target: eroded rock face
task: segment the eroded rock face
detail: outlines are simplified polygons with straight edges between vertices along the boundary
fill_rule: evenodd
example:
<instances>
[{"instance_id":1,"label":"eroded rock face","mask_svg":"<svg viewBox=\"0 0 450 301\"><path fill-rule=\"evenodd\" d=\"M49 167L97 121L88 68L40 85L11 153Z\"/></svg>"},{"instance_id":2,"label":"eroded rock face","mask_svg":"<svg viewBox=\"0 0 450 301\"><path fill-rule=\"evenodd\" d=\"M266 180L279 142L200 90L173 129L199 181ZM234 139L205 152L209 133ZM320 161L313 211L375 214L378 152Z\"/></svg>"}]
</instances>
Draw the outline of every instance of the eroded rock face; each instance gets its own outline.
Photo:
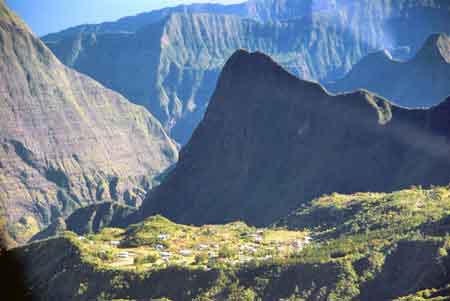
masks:
<instances>
[{"instance_id":1,"label":"eroded rock face","mask_svg":"<svg viewBox=\"0 0 450 301\"><path fill-rule=\"evenodd\" d=\"M3 214L7 217L9 234L18 242L23 242L42 227L49 224L56 218L70 214L74 209L90 203L109 200L138 205L146 191L152 184L152 178L177 161L177 149L158 121L143 108L132 104L120 95L102 86L87 76L79 74L60 63L41 41L34 37L26 26L0 2L0 197Z\"/></svg>"},{"instance_id":2,"label":"eroded rock face","mask_svg":"<svg viewBox=\"0 0 450 301\"><path fill-rule=\"evenodd\" d=\"M335 93L353 91L357 89L366 89L376 93L402 106L411 107L427 107L435 105L450 94L450 37L445 34L434 34L428 38L421 50L417 53L413 59L406 61L398 61L393 59L387 51L377 52L366 57L356 64L349 74L342 79L326 85L327 89Z\"/></svg>"},{"instance_id":3,"label":"eroded rock face","mask_svg":"<svg viewBox=\"0 0 450 301\"><path fill-rule=\"evenodd\" d=\"M128 216L134 213L137 209L132 207L110 202L104 202L80 208L75 211L66 219L58 218L50 225L47 228L33 236L32 241L40 240L59 235L66 231L71 231L80 235L95 233L106 227L124 227Z\"/></svg>"},{"instance_id":4,"label":"eroded rock face","mask_svg":"<svg viewBox=\"0 0 450 301\"><path fill-rule=\"evenodd\" d=\"M240 219L258 225L267 225L299 205L323 194L332 192L351 193L362 191L390 191L416 184L448 184L450 177L450 163L449 148L450 126L448 121L450 100L428 110L409 110L393 106L389 102L363 91L330 97L318 84L302 81L290 74L264 54L241 51L235 53L225 66L205 116L188 144L181 150L179 162L163 183L152 192L142 207L141 214L145 216L160 213L176 221L189 224L214 223Z\"/></svg>"},{"instance_id":5,"label":"eroded rock face","mask_svg":"<svg viewBox=\"0 0 450 301\"><path fill-rule=\"evenodd\" d=\"M328 81L342 77L359 60L375 50L408 46L414 54L429 35L435 32L450 32L449 17L450 17L448 1L418 1L404 0L398 1L374 0L349 1L259 0L232 6L185 6L136 16L105 24L81 26L43 37L44 41L63 63L94 78L106 86L125 95L131 101L145 106L159 119L171 136L180 143L185 144L202 118L210 97L214 91L221 68L236 49L243 48L253 51L261 51L271 55L283 66L301 78Z\"/></svg>"}]
</instances>

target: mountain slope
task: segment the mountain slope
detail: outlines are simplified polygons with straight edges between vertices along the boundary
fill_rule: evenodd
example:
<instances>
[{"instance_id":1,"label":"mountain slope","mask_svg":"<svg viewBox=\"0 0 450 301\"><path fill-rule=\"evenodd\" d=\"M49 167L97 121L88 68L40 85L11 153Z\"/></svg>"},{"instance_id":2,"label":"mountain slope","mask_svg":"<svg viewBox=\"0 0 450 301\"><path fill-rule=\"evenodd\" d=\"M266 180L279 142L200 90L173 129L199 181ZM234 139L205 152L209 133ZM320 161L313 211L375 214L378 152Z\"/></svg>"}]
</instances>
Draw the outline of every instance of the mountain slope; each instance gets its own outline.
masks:
<instances>
[{"instance_id":1,"label":"mountain slope","mask_svg":"<svg viewBox=\"0 0 450 301\"><path fill-rule=\"evenodd\" d=\"M408 46L414 54L429 34L436 32L450 32L448 21L450 14L448 1L413 1L409 0L393 1L360 1L356 4L348 1L337 1L329 7L322 1L299 1L271 0L267 1L251 1L242 8L224 6L220 9L168 9L164 17L144 22L141 16L127 18L127 22L119 21L115 23L87 26L43 37L44 41L63 63L93 77L106 86L123 94L132 101L145 106L158 118L172 137L183 144L187 142L203 115L224 63L235 50L240 48L267 53L276 58L278 62L301 78L328 81L341 77L364 56L378 49ZM128 28L128 23L140 24ZM416 28L412 33L409 28Z\"/></svg>"},{"instance_id":2,"label":"mountain slope","mask_svg":"<svg viewBox=\"0 0 450 301\"><path fill-rule=\"evenodd\" d=\"M144 109L130 103L122 96L105 88L93 80L66 67L57 60L44 44L32 35L29 30L2 2L0 9L0 93L0 161L1 165L0 180L0 195L2 214L6 216L10 233L17 241L22 242L54 219L71 213L74 208L94 202L107 200L125 202L131 205L139 204L144 192L152 183L152 178L174 163L177 158L177 149L157 120Z\"/></svg>"},{"instance_id":3,"label":"mountain slope","mask_svg":"<svg viewBox=\"0 0 450 301\"><path fill-rule=\"evenodd\" d=\"M94 233L98 233L102 229L106 227L124 227L125 225L126 217L134 213L137 209L127 206L116 203L106 202L104 203L100 203L77 209L66 219L59 218L43 230L32 237L30 241L40 240L59 235L65 231L70 231L82 235Z\"/></svg>"},{"instance_id":4,"label":"mountain slope","mask_svg":"<svg viewBox=\"0 0 450 301\"><path fill-rule=\"evenodd\" d=\"M72 233L35 243L14 250L8 253L17 256L25 265L26 284L36 300L149 299L167 297L171 300L265 300L338 300L385 301L406 297L398 300L424 300L406 296L422 290L421 296L446 296L446 286L450 281L450 242L449 237L450 192L448 187L436 187L428 190L417 187L391 193L360 193L351 195L331 194L315 200L279 221L278 225L290 228L271 228L257 229L238 222L222 225L189 226L176 224L160 216L155 216L124 229L113 228L105 229L99 234L80 237ZM305 230L312 237L298 247Z\"/></svg>"},{"instance_id":5,"label":"mountain slope","mask_svg":"<svg viewBox=\"0 0 450 301\"><path fill-rule=\"evenodd\" d=\"M393 106L388 102L364 91L334 96L328 95L318 84L302 81L290 74L264 54L239 50L231 57L224 68L206 114L189 143L181 150L179 162L163 183L152 192L144 203L140 214L144 216L160 213L178 222L200 224L242 219L252 224L261 225L270 223L302 204L322 194L335 192L348 193L359 191L389 191L415 184L447 184L450 178L449 129L448 115L450 108L450 100L428 110L408 110Z\"/></svg>"},{"instance_id":6,"label":"mountain slope","mask_svg":"<svg viewBox=\"0 0 450 301\"><path fill-rule=\"evenodd\" d=\"M450 95L450 37L445 34L437 34L430 36L423 47L411 61L403 62L393 60L387 52L380 52L372 54L363 59L353 67L352 71L342 79L326 85L327 89L333 92L338 92L351 91L363 88L371 91L389 99L400 105L410 107L432 106L441 100Z\"/></svg>"}]
</instances>

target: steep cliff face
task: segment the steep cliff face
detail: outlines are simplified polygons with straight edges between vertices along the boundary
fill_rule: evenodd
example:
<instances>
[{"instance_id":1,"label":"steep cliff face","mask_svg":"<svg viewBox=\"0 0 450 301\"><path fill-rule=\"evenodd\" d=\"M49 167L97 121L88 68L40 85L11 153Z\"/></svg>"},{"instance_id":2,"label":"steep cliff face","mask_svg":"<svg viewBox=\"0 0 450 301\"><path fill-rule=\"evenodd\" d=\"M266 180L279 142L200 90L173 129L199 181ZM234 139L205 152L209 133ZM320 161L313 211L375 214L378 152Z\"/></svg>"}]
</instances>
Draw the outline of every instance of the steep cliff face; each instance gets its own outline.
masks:
<instances>
[{"instance_id":1,"label":"steep cliff face","mask_svg":"<svg viewBox=\"0 0 450 301\"><path fill-rule=\"evenodd\" d=\"M326 85L327 89L333 92L338 92L351 91L363 88L369 90L389 99L398 104L403 106L412 107L431 106L436 104L446 97L450 95L450 37L445 34L436 34L429 37L423 47L412 60L404 62L393 60L389 53L385 51L372 54L366 57L353 67L352 71L342 79Z\"/></svg>"},{"instance_id":2,"label":"steep cliff face","mask_svg":"<svg viewBox=\"0 0 450 301\"><path fill-rule=\"evenodd\" d=\"M123 227L127 224L124 223L129 215L133 214L137 209L133 207L110 202L104 202L77 209L66 219L60 218L57 219L50 225L42 231L33 236L30 241L42 240L53 236L57 236L61 234L65 231L70 231L82 235L96 233L105 227L109 227L113 228L118 227Z\"/></svg>"},{"instance_id":3,"label":"steep cliff face","mask_svg":"<svg viewBox=\"0 0 450 301\"><path fill-rule=\"evenodd\" d=\"M62 62L94 78L111 89L118 91L134 102L145 106L161 121L172 137L183 144L187 142L202 116L216 83L220 70L228 57L238 48L265 52L276 58L278 62L301 78L325 81L333 80L342 76L365 55L379 49L408 46L414 54L428 35L434 32L450 32L448 1L385 1L313 1L259 0L232 6L190 6L168 9L99 25L86 25L43 37L44 41ZM416 28L412 34L409 28Z\"/></svg>"},{"instance_id":4,"label":"steep cliff face","mask_svg":"<svg viewBox=\"0 0 450 301\"><path fill-rule=\"evenodd\" d=\"M66 67L58 61L42 42L34 37L26 26L1 3L0 12L0 159L1 166L0 179L0 195L2 210L8 221L8 230L16 241L22 242L54 219L69 214L77 207L98 201L111 200L135 205L139 203L147 188L152 185L152 178L177 160L177 149L158 121L143 108L130 103L122 96L105 88L93 80Z\"/></svg>"},{"instance_id":5,"label":"steep cliff face","mask_svg":"<svg viewBox=\"0 0 450 301\"><path fill-rule=\"evenodd\" d=\"M182 223L212 223L240 219L259 225L269 223L301 204L325 193L339 192L348 193L359 191L388 191L414 184L447 184L450 178L450 163L448 138L450 129L448 119L450 104L449 100L429 110L408 110L393 106L388 102L364 91L334 96L328 95L318 84L301 81L283 69L264 54L247 52L242 50L235 53L225 66L205 116L188 144L181 150L179 162L163 183L152 192L144 203L141 212L144 216L160 213Z\"/></svg>"}]
</instances>

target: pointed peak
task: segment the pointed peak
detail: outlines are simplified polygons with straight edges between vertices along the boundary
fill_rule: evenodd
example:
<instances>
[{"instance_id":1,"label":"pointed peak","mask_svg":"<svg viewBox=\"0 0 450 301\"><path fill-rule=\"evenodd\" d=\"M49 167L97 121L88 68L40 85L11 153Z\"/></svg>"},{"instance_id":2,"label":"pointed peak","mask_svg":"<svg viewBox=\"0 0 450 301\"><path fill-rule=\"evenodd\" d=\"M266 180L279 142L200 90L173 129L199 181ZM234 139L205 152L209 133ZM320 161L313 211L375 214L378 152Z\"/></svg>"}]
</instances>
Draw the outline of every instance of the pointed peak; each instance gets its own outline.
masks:
<instances>
[{"instance_id":1,"label":"pointed peak","mask_svg":"<svg viewBox=\"0 0 450 301\"><path fill-rule=\"evenodd\" d=\"M266 72L271 70L275 71L279 70L283 70L283 72L288 73L284 69L269 56L261 52L250 52L244 49L239 49L233 53L226 63L223 69L223 74L227 74L231 73L234 75L239 74L244 75L248 75L252 73L257 73Z\"/></svg>"},{"instance_id":2,"label":"pointed peak","mask_svg":"<svg viewBox=\"0 0 450 301\"><path fill-rule=\"evenodd\" d=\"M1 22L5 22L7 24L14 25L27 31L31 31L25 23L12 11L9 8L3 0L0 0L0 20Z\"/></svg>"}]
</instances>

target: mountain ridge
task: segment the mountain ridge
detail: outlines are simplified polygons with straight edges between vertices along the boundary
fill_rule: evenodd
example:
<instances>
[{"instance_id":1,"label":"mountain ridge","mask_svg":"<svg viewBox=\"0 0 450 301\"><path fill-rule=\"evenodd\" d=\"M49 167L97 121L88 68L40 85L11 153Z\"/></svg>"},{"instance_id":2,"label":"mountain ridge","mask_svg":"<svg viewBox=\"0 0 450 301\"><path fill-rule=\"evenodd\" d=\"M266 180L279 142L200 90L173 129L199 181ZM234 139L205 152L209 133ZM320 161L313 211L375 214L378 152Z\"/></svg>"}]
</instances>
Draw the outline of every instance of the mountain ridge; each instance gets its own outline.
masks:
<instances>
[{"instance_id":1,"label":"mountain ridge","mask_svg":"<svg viewBox=\"0 0 450 301\"><path fill-rule=\"evenodd\" d=\"M325 85L328 90L336 93L363 88L383 96L402 106L409 107L423 107L432 106L440 101L450 95L450 89L448 85L450 81L450 37L444 33L434 34L429 36L420 50L412 59L405 61L394 60L386 50L368 55L355 65L349 73L343 78L335 82L331 82Z\"/></svg>"},{"instance_id":2,"label":"mountain ridge","mask_svg":"<svg viewBox=\"0 0 450 301\"><path fill-rule=\"evenodd\" d=\"M239 50L228 61L223 70L205 116L195 131L189 143L181 150L179 162L163 183L150 193L140 210L140 218L159 213L179 222L196 224L222 222L238 219L257 225L266 225L277 217L286 214L295 207L323 194L332 192L353 193L357 191L389 191L415 184L447 184L450 175L443 166L448 166L450 162L448 155L450 127L446 117L450 110L450 100L445 101L429 110L400 108L365 90L334 96L330 95L317 83L302 81L288 72L266 55ZM415 168L406 162L419 162Z\"/></svg>"},{"instance_id":3,"label":"mountain ridge","mask_svg":"<svg viewBox=\"0 0 450 301\"><path fill-rule=\"evenodd\" d=\"M0 14L0 36L3 42L0 48L2 59L0 63L0 103L0 145L1 168L0 181L0 215L7 220L7 231L17 242L22 243L55 219L70 214L72 210L89 203L108 200L126 203L137 207L145 194L145 190L153 185L153 178L177 160L177 146L167 135L159 122L143 108L131 103L116 92L105 88L90 78L66 67L46 47L43 43L32 35L28 27L2 3Z\"/></svg>"},{"instance_id":4,"label":"mountain ridge","mask_svg":"<svg viewBox=\"0 0 450 301\"><path fill-rule=\"evenodd\" d=\"M328 82L341 77L361 58L377 49L407 46L411 53L415 53L422 42L432 31L450 32L446 16L448 4L444 1L426 1L412 2L408 0L389 2L363 0L359 6L343 1L336 1L336 9L329 9L322 2L306 1L271 1L246 3L247 12L223 13L219 11L193 10L170 11L155 22L143 24L140 28L127 33L120 31L106 33L82 30L69 34L56 34L42 38L52 50L65 64L91 76L106 86L121 93L133 102L144 106L157 117L171 136L182 145L186 143L205 112L208 101L214 90L220 71L228 57L238 48L245 48L251 51L262 51L274 57L285 67L304 79ZM411 27L418 28L413 34L403 34Z\"/></svg>"}]
</instances>

